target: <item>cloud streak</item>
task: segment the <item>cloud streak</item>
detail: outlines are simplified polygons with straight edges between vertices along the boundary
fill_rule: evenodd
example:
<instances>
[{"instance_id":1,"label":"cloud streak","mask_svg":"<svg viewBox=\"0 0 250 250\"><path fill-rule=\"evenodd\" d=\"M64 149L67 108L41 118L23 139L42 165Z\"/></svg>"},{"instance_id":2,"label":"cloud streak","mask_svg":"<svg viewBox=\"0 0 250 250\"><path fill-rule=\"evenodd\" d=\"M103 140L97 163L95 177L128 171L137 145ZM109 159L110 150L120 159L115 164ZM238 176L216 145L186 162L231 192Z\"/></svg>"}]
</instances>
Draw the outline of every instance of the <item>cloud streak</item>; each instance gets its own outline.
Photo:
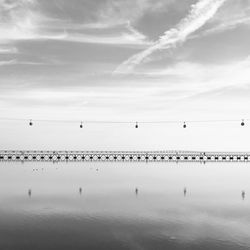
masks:
<instances>
[{"instance_id":1,"label":"cloud streak","mask_svg":"<svg viewBox=\"0 0 250 250\"><path fill-rule=\"evenodd\" d=\"M226 0L199 0L196 4L192 5L191 9L188 15L183 19L180 22L176 27L165 32L163 36L162 36L151 46L145 50L139 53L134 55L124 62L116 69L114 73L128 73L132 71L136 66L140 64L148 57L153 53L158 50L175 48L179 44L185 42L189 35L190 35L202 27L209 20L213 17Z\"/></svg>"},{"instance_id":2,"label":"cloud streak","mask_svg":"<svg viewBox=\"0 0 250 250\"><path fill-rule=\"evenodd\" d=\"M64 33L58 33L58 36L54 36L50 35L44 36L44 38L58 40L73 42L85 43L98 44L121 45L127 46L127 47L131 46L145 48L152 44L152 42L148 40L146 36L138 31L131 25L129 21L119 25L112 25L113 30L109 27L104 26L100 26L97 23L97 26L87 25L81 25L77 26L77 25L72 26L68 29L64 29ZM89 29L98 33L98 29L105 29L106 32L98 34L96 33L80 32L85 30L83 29Z\"/></svg>"},{"instance_id":3,"label":"cloud streak","mask_svg":"<svg viewBox=\"0 0 250 250\"><path fill-rule=\"evenodd\" d=\"M16 60L10 60L6 61L0 61L0 66L12 65L16 63Z\"/></svg>"},{"instance_id":4,"label":"cloud streak","mask_svg":"<svg viewBox=\"0 0 250 250\"><path fill-rule=\"evenodd\" d=\"M15 49L12 45L12 43L24 40L49 40L64 41L82 43L105 44L113 45L132 46L143 48L143 49L152 44L151 42L147 40L147 37L135 29L128 20L124 21L121 23L113 20L113 23L99 23L91 24L79 23L65 19L65 20L48 16L39 9L40 6L36 0L21 0L17 3L13 0L8 1L6 0L0 0L0 20L1 24L0 29L0 54L14 53ZM99 29L103 29L101 33Z\"/></svg>"},{"instance_id":5,"label":"cloud streak","mask_svg":"<svg viewBox=\"0 0 250 250\"><path fill-rule=\"evenodd\" d=\"M14 47L12 47L2 46L4 47L0 47L0 55L3 54L14 54L18 53L18 49Z\"/></svg>"},{"instance_id":6,"label":"cloud streak","mask_svg":"<svg viewBox=\"0 0 250 250\"><path fill-rule=\"evenodd\" d=\"M234 19L229 21L225 21L222 23L210 29L206 30L203 32L202 32L201 36L204 36L219 33L230 30L230 29L234 29L239 26L242 25L249 25L250 23L250 17L246 16L244 17L242 17Z\"/></svg>"},{"instance_id":7,"label":"cloud streak","mask_svg":"<svg viewBox=\"0 0 250 250\"><path fill-rule=\"evenodd\" d=\"M12 1L0 0L0 19L1 23L0 32L0 43L8 43L9 40L26 39L33 37L33 35L36 31L37 17L32 11L32 7L34 7L37 1L33 0L28 0Z\"/></svg>"}]
</instances>

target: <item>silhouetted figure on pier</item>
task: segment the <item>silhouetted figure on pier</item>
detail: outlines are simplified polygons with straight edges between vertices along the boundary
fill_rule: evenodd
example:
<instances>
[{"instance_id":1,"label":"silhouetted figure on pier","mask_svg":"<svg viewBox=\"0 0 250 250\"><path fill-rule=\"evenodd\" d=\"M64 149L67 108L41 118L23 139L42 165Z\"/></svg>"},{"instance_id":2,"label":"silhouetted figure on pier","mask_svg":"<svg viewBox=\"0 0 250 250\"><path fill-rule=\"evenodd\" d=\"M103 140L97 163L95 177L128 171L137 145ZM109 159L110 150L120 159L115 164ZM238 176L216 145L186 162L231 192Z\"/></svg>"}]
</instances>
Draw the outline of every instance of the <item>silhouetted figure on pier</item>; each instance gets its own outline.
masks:
<instances>
[{"instance_id":1,"label":"silhouetted figure on pier","mask_svg":"<svg viewBox=\"0 0 250 250\"><path fill-rule=\"evenodd\" d=\"M241 194L242 198L243 201L245 198L245 191L243 190Z\"/></svg>"},{"instance_id":2,"label":"silhouetted figure on pier","mask_svg":"<svg viewBox=\"0 0 250 250\"><path fill-rule=\"evenodd\" d=\"M186 186L183 191L184 195L184 197L186 197L187 191Z\"/></svg>"},{"instance_id":3,"label":"silhouetted figure on pier","mask_svg":"<svg viewBox=\"0 0 250 250\"><path fill-rule=\"evenodd\" d=\"M82 188L80 186L79 191L80 196L82 193Z\"/></svg>"},{"instance_id":4,"label":"silhouetted figure on pier","mask_svg":"<svg viewBox=\"0 0 250 250\"><path fill-rule=\"evenodd\" d=\"M28 195L30 198L32 194L32 190L30 188L28 191Z\"/></svg>"},{"instance_id":5,"label":"silhouetted figure on pier","mask_svg":"<svg viewBox=\"0 0 250 250\"><path fill-rule=\"evenodd\" d=\"M139 191L137 187L136 186L135 193L137 197Z\"/></svg>"}]
</instances>

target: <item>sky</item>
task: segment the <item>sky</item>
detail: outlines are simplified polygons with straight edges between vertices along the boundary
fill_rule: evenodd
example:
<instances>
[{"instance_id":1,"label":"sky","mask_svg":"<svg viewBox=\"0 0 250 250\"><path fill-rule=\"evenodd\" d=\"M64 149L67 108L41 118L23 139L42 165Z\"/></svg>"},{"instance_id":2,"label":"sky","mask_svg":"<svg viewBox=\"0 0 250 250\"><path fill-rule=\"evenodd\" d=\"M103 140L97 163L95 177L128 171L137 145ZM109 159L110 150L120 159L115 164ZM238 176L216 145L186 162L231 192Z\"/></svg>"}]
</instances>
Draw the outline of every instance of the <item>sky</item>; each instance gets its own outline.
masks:
<instances>
[{"instance_id":1,"label":"sky","mask_svg":"<svg viewBox=\"0 0 250 250\"><path fill-rule=\"evenodd\" d=\"M181 125L144 126L140 131L135 133L133 125L86 125L85 134L79 135L79 131L70 130L72 126L79 128L78 121L98 120L125 121L151 121L174 120L180 121L222 119L236 120L249 119L250 95L250 0L70 0L0 0L0 117L27 119L27 123L16 121L12 122L1 120L0 145L2 149L48 149L52 148L81 149L188 149L231 150L247 150L250 144L246 139L247 128L237 128L238 124L200 125L188 126L188 132L183 132ZM55 124L35 123L36 128L26 128L29 119L37 120L45 119L77 121L77 124ZM234 143L227 143L229 133Z\"/></svg>"}]
</instances>

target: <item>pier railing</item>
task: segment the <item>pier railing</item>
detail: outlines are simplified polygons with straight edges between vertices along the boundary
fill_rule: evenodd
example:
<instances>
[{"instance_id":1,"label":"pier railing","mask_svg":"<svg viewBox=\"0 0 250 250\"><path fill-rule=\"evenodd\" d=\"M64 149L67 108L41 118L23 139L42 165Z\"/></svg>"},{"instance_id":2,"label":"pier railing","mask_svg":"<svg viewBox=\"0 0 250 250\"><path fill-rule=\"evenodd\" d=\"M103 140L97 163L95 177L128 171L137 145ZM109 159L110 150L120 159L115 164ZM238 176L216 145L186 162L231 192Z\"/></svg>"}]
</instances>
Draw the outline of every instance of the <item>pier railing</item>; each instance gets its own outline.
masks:
<instances>
[{"instance_id":1,"label":"pier railing","mask_svg":"<svg viewBox=\"0 0 250 250\"><path fill-rule=\"evenodd\" d=\"M213 152L179 151L0 151L0 162L250 162L250 152Z\"/></svg>"}]
</instances>

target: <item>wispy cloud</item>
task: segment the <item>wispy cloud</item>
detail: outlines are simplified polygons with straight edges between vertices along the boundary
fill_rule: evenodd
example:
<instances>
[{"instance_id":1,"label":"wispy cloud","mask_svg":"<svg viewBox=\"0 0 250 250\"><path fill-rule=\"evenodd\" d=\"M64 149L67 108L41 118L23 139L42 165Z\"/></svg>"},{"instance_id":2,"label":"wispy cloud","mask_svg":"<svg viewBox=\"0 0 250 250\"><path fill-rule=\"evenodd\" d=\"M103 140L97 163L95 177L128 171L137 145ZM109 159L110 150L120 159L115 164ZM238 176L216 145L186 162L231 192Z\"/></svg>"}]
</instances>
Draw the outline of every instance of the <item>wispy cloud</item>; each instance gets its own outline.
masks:
<instances>
[{"instance_id":1,"label":"wispy cloud","mask_svg":"<svg viewBox=\"0 0 250 250\"><path fill-rule=\"evenodd\" d=\"M0 43L5 43L10 40L23 39L27 39L32 37L36 30L36 26L38 21L38 16L33 13L31 9L36 4L36 0L28 0L12 1L0 0L0 12L1 14L0 19L1 23L0 32Z\"/></svg>"},{"instance_id":2,"label":"wispy cloud","mask_svg":"<svg viewBox=\"0 0 250 250\"><path fill-rule=\"evenodd\" d=\"M59 40L73 42L86 43L101 44L120 45L124 45L140 47L144 48L152 44L152 42L148 40L146 36L134 28L129 21L122 24L113 24L112 26L100 25L97 22L96 25L92 24L83 25L73 24L69 24L64 26L69 28L64 29L63 33L58 33L58 35L46 35L40 37L43 38ZM103 32L98 32L100 28Z\"/></svg>"},{"instance_id":3,"label":"wispy cloud","mask_svg":"<svg viewBox=\"0 0 250 250\"><path fill-rule=\"evenodd\" d=\"M0 0L0 20L1 24L0 29L0 40L1 48L0 53L7 53L7 49L3 48L4 45L8 44L10 45L12 41L29 40L53 40L83 43L105 44L118 45L138 46L142 48L151 44L147 39L147 37L135 29L128 20L124 17L118 20L118 17L111 16L108 20L107 11L106 12L105 20L102 23L99 21L90 24L75 22L71 20L61 19L56 19L58 18L48 16L41 11L39 4L36 0L21 0L17 2L15 1ZM114 14L114 6L112 5L110 12ZM98 29L103 29L103 31L99 33ZM128 9L124 16L129 10Z\"/></svg>"},{"instance_id":4,"label":"wispy cloud","mask_svg":"<svg viewBox=\"0 0 250 250\"><path fill-rule=\"evenodd\" d=\"M216 93L216 91L226 90L230 87L231 88L240 88L244 89L244 86L249 86L249 82L250 74L249 70L250 64L250 58L249 56L243 60L219 65L209 65L209 66L201 64L188 62L182 62L178 63L173 66L166 69L148 72L145 72L144 75L162 82L168 82L167 86L163 85L163 89L172 90L176 95L172 96L166 96L166 100L170 97L174 99L183 98L190 98L198 95L202 95L211 94L211 92Z\"/></svg>"},{"instance_id":5,"label":"wispy cloud","mask_svg":"<svg viewBox=\"0 0 250 250\"><path fill-rule=\"evenodd\" d=\"M107 36L90 35L84 34L73 34L67 33L65 32L64 34L57 36L51 37L53 36L46 36L42 37L45 39L49 39L65 41L73 42L86 43L97 44L118 45L123 45L128 47L130 46L144 48L152 43L149 41L138 39L138 37L133 34L127 33L123 33L119 35L115 34L114 34Z\"/></svg>"},{"instance_id":6,"label":"wispy cloud","mask_svg":"<svg viewBox=\"0 0 250 250\"><path fill-rule=\"evenodd\" d=\"M157 13L158 12L163 10L161 9L165 9L168 5L172 4L175 0L160 0L156 1L148 0L110 0L106 2L105 6L98 11L97 23L99 23L105 25L111 25L111 27L114 23L117 24L122 24L125 22L130 21L135 22L148 12L148 11Z\"/></svg>"},{"instance_id":7,"label":"wispy cloud","mask_svg":"<svg viewBox=\"0 0 250 250\"><path fill-rule=\"evenodd\" d=\"M158 39L154 44L145 50L133 56L120 65L115 71L114 73L127 73L132 71L136 65L138 65L143 62L146 58L156 51L163 49L170 49L175 47L179 44L184 42L188 37L190 35L196 31L200 28L209 20L215 15L217 11L222 5L226 0L199 0L196 4L192 5L191 9L187 17L184 18L176 27L165 32L165 34Z\"/></svg>"},{"instance_id":8,"label":"wispy cloud","mask_svg":"<svg viewBox=\"0 0 250 250\"><path fill-rule=\"evenodd\" d=\"M212 21L211 24L213 25L210 28L205 30L205 34L210 34L222 32L232 29L236 28L241 25L249 25L250 23L250 0L247 0L243 1L228 1L225 5L224 7Z\"/></svg>"},{"instance_id":9,"label":"wispy cloud","mask_svg":"<svg viewBox=\"0 0 250 250\"><path fill-rule=\"evenodd\" d=\"M11 65L15 64L16 62L16 60L9 60L7 61L0 61L0 66Z\"/></svg>"},{"instance_id":10,"label":"wispy cloud","mask_svg":"<svg viewBox=\"0 0 250 250\"><path fill-rule=\"evenodd\" d=\"M0 47L0 54L14 54L18 53L18 49L14 47L5 46L1 46L3 47Z\"/></svg>"},{"instance_id":11,"label":"wispy cloud","mask_svg":"<svg viewBox=\"0 0 250 250\"><path fill-rule=\"evenodd\" d=\"M240 17L236 18L226 21L223 22L217 25L212 28L206 30L201 33L200 36L205 36L217 33L220 33L231 29L235 29L237 27L241 25L249 25L250 23L250 17L248 16L243 16L245 17Z\"/></svg>"}]
</instances>

